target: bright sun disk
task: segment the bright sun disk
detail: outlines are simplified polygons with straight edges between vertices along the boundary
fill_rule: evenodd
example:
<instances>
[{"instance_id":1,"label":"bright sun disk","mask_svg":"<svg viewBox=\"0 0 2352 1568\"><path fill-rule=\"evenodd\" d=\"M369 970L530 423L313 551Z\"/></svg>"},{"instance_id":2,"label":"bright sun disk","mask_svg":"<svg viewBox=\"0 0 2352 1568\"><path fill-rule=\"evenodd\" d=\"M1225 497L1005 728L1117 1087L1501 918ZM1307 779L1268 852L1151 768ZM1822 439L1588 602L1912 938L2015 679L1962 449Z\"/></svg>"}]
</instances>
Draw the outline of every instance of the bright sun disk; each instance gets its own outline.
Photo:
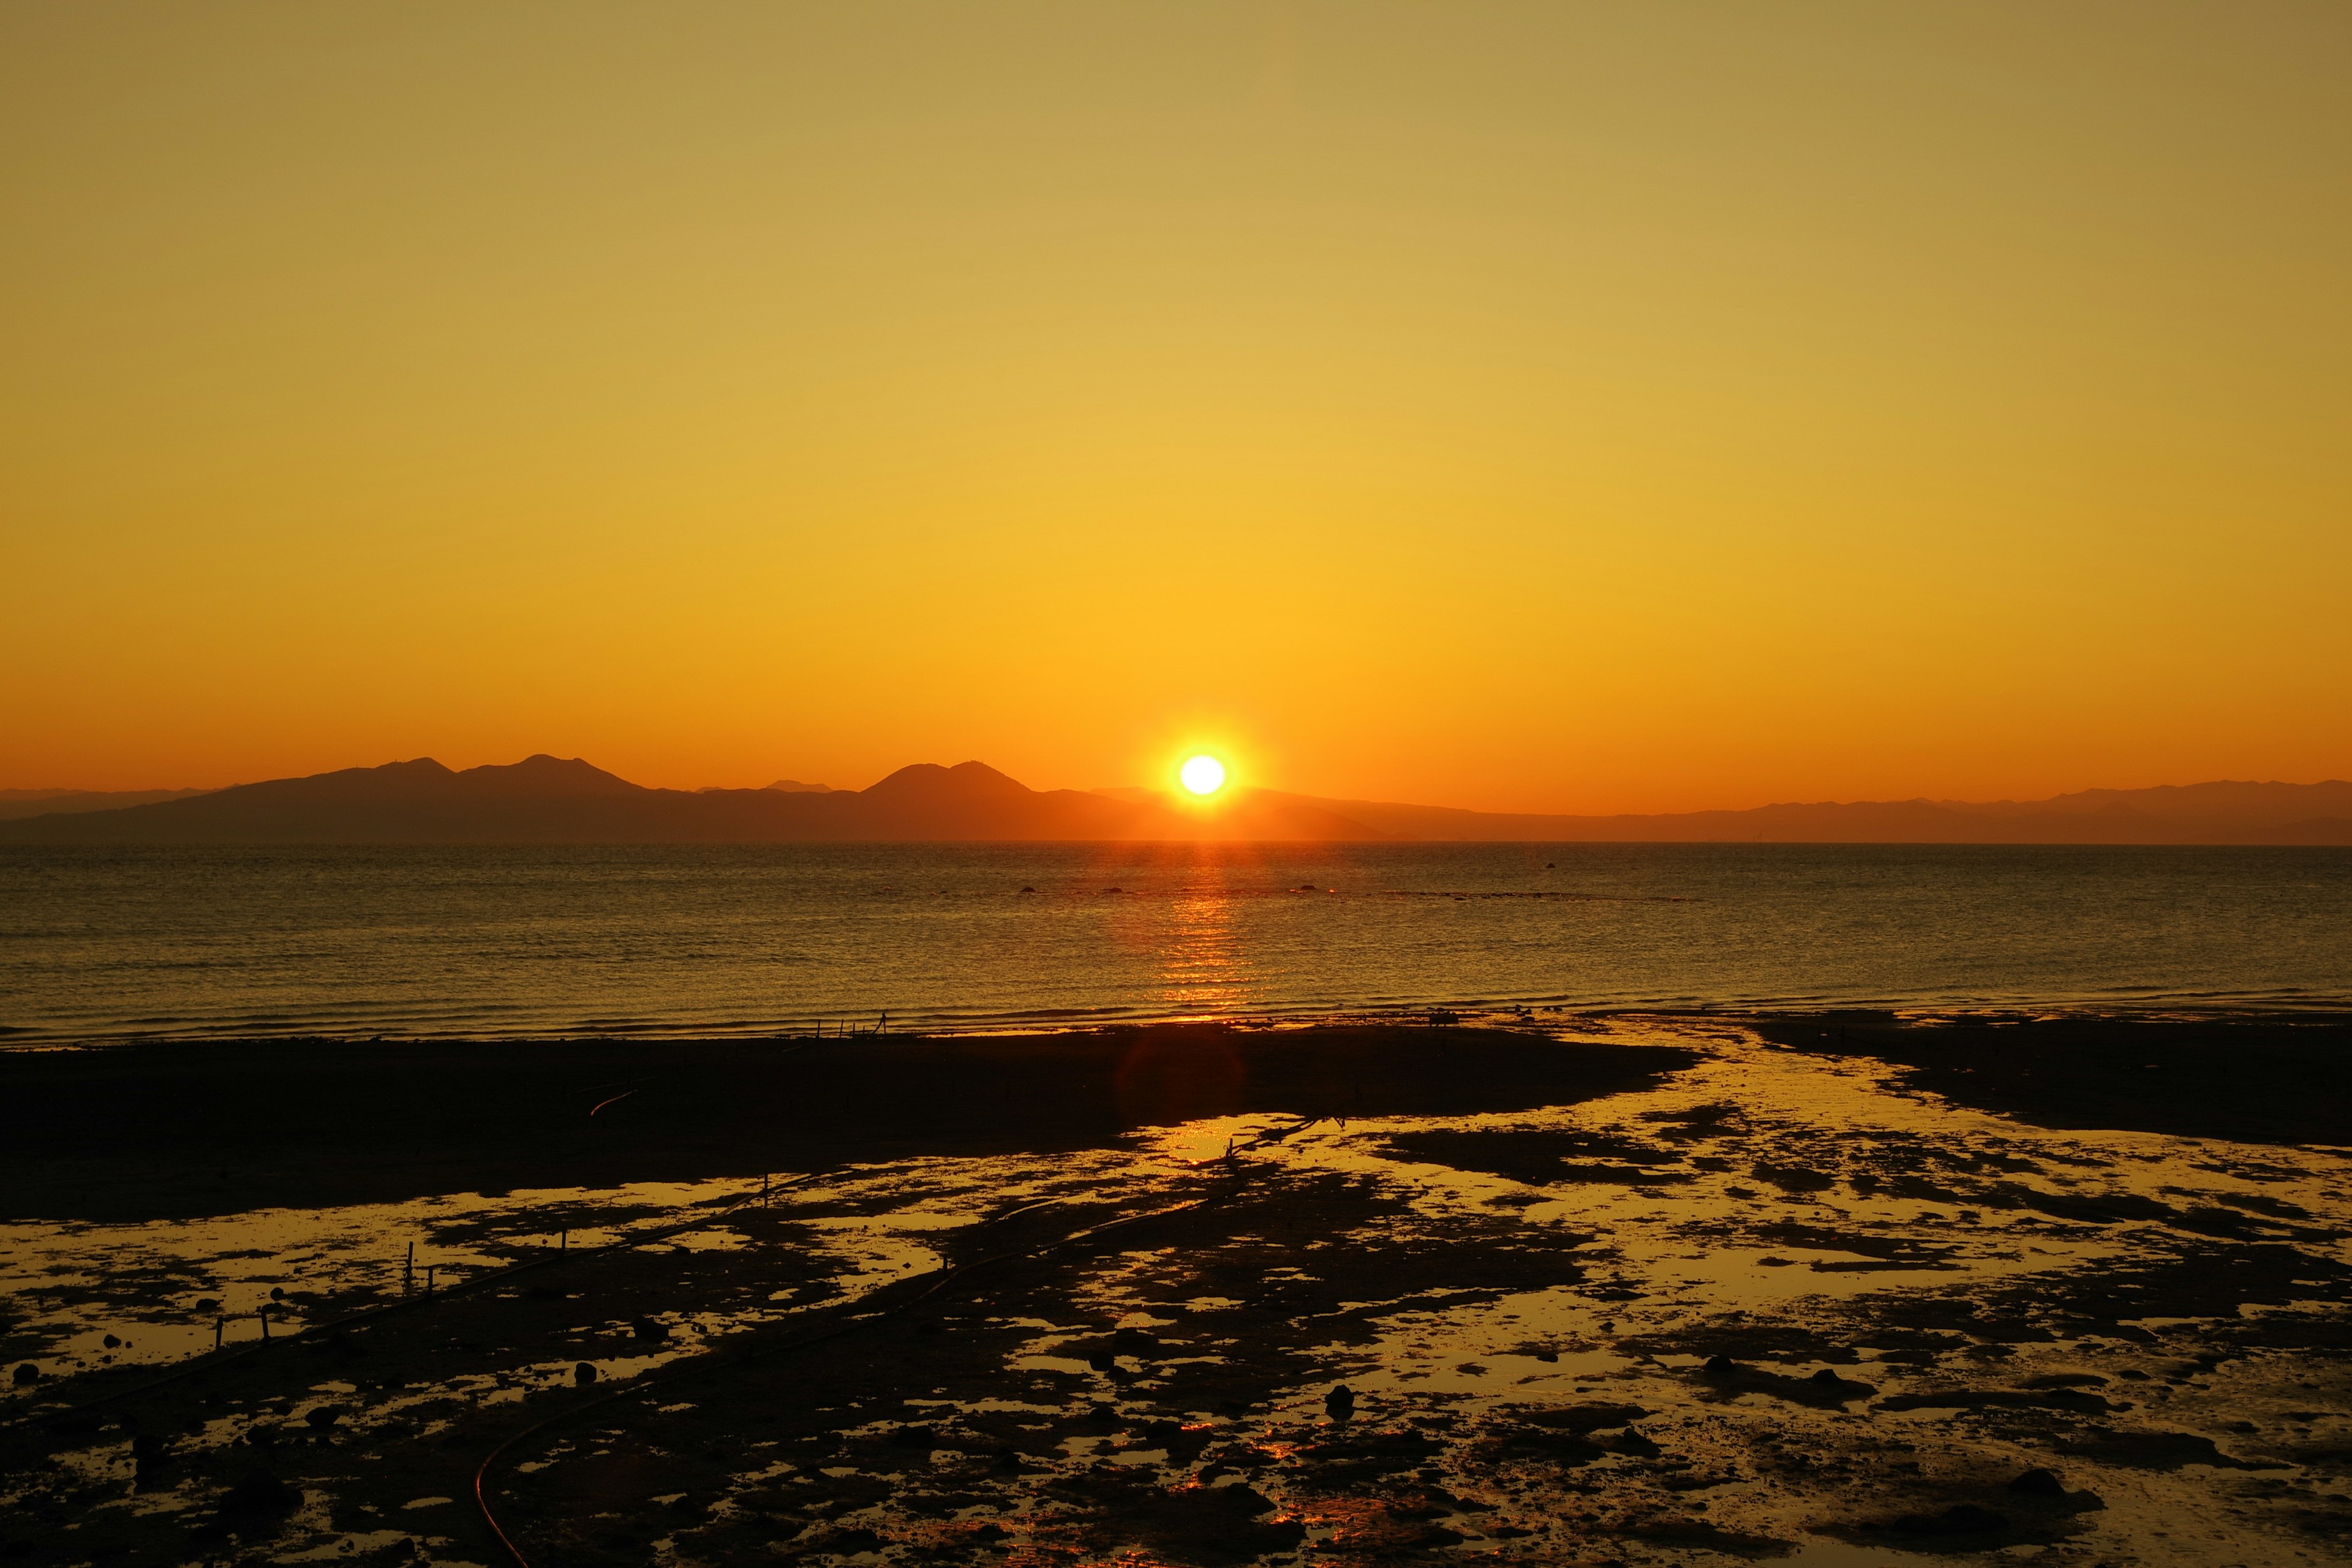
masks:
<instances>
[{"instance_id":1,"label":"bright sun disk","mask_svg":"<svg viewBox=\"0 0 2352 1568\"><path fill-rule=\"evenodd\" d=\"M1182 763L1179 773L1180 779L1185 789L1196 795L1205 796L1213 794L1223 786L1227 772L1220 760L1209 755L1194 755Z\"/></svg>"}]
</instances>

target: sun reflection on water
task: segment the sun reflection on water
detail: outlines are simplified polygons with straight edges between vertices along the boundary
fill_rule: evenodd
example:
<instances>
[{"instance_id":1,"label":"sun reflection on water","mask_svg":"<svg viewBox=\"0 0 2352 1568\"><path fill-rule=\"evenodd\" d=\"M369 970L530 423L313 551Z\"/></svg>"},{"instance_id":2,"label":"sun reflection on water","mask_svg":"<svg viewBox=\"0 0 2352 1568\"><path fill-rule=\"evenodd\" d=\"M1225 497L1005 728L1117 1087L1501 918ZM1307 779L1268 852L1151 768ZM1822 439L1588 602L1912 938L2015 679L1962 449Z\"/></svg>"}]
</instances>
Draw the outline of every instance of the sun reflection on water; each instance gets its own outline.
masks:
<instances>
[{"instance_id":1,"label":"sun reflection on water","mask_svg":"<svg viewBox=\"0 0 2352 1568\"><path fill-rule=\"evenodd\" d=\"M1243 946L1234 903L1220 879L1214 884L1189 887L1175 899L1168 919L1168 943L1162 952L1157 982L1160 1004L1175 1014L1226 1014L1246 1006L1251 1000L1254 966Z\"/></svg>"}]
</instances>

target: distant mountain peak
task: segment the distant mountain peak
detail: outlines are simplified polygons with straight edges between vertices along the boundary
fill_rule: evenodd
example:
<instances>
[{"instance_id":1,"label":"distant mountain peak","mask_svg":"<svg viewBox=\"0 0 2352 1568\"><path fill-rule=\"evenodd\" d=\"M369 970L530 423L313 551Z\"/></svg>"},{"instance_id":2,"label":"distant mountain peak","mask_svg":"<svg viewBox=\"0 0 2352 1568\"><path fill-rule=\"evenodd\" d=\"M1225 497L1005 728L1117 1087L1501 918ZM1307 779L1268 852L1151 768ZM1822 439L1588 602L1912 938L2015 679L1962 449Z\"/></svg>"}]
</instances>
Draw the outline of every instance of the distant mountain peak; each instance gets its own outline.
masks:
<instances>
[{"instance_id":1,"label":"distant mountain peak","mask_svg":"<svg viewBox=\"0 0 2352 1568\"><path fill-rule=\"evenodd\" d=\"M545 753L536 753L512 764L487 764L461 771L453 776L470 792L476 790L503 794L561 795L635 793L642 787L598 768L580 758L562 759Z\"/></svg>"},{"instance_id":2,"label":"distant mountain peak","mask_svg":"<svg viewBox=\"0 0 2352 1568\"><path fill-rule=\"evenodd\" d=\"M935 763L918 763L900 768L861 793L870 797L919 799L956 798L969 800L1028 796L1034 792L1004 773L978 761L969 761L949 767Z\"/></svg>"}]
</instances>

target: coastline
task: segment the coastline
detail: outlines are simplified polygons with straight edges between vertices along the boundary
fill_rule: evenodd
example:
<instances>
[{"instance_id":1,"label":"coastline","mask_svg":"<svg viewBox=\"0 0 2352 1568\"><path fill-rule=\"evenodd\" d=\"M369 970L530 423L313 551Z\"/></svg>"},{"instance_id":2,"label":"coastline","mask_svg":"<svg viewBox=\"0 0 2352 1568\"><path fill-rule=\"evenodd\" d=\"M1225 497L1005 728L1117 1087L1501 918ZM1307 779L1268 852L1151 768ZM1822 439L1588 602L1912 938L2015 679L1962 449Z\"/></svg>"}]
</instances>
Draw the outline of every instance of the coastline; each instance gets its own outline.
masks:
<instances>
[{"instance_id":1,"label":"coastline","mask_svg":"<svg viewBox=\"0 0 2352 1568\"><path fill-rule=\"evenodd\" d=\"M953 1041L1080 1036L1108 1031L1196 1026L1288 1032L1338 1027L1387 1029L1459 1026L1560 1034L1625 1019L1716 1020L1765 1027L1815 1019L1864 1020L1886 1027L2043 1025L2330 1026L2352 1019L2352 994L2222 997L2207 993L2174 997L1732 998L1706 1002L1684 995L1601 1003L1558 995L1452 997L1356 1006L1249 1007L1209 1012L1181 1005L1110 1009L1055 1009L1010 1015L941 1017L887 1009L802 1021L749 1020L730 1028L697 1021L674 1024L603 1022L572 1029L418 1029L219 1026L179 1029L151 1023L110 1029L0 1025L0 1054L152 1048L472 1047L490 1049L551 1047L782 1047L878 1038Z\"/></svg>"}]
</instances>

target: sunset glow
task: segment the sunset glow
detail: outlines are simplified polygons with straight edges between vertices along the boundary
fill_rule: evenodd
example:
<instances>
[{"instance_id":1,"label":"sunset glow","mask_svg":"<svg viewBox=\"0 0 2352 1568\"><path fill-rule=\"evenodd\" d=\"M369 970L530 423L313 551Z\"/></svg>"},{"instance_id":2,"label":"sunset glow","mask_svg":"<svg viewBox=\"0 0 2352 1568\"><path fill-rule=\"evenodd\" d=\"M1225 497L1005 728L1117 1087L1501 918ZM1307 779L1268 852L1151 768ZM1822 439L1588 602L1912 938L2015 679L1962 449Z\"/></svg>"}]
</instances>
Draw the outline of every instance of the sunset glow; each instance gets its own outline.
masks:
<instances>
[{"instance_id":1,"label":"sunset glow","mask_svg":"<svg viewBox=\"0 0 2352 1568\"><path fill-rule=\"evenodd\" d=\"M459 767L549 751L661 786L868 785L911 761L982 758L1039 788L1162 785L1191 730L1246 739L1253 786L1525 812L1654 812L1831 799L2025 799L2086 787L2352 775L2347 355L2352 312L2346 7L1874 6L952 6L696 5L693 18L589 0L547 10L14 6L0 22L0 124L11 239L0 248L9 610L0 620L0 787L207 787L427 755Z\"/></svg>"}]
</instances>

